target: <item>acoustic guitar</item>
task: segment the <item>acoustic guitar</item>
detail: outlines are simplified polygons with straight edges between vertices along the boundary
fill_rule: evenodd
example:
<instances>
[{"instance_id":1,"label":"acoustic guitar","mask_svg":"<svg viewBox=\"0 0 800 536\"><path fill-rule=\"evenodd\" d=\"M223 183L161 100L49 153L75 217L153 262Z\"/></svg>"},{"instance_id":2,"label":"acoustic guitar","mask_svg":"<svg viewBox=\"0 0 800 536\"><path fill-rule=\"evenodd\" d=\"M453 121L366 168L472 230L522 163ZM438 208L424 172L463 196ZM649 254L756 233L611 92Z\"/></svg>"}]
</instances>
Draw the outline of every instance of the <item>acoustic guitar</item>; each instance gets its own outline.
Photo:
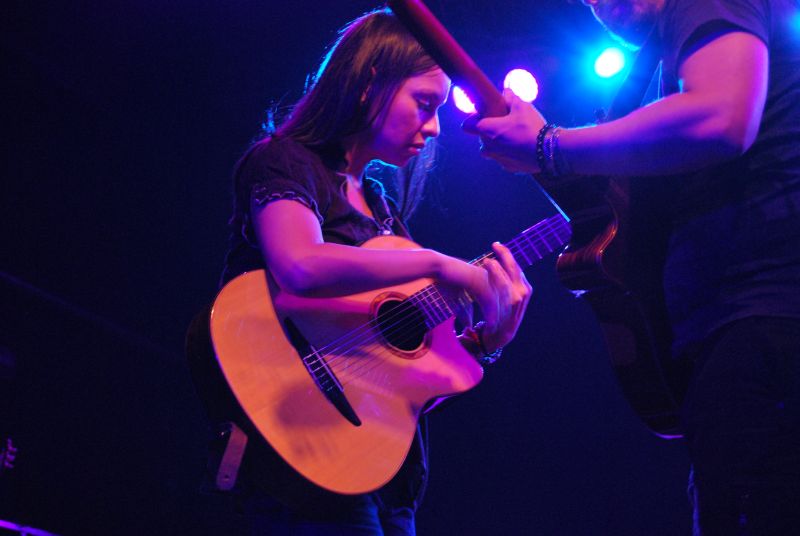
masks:
<instances>
[{"instance_id":1,"label":"acoustic guitar","mask_svg":"<svg viewBox=\"0 0 800 536\"><path fill-rule=\"evenodd\" d=\"M335 298L306 298L282 292L267 270L256 270L233 279L219 292L210 314L210 334L220 370L249 423L290 466L318 486L342 494L364 493L380 488L396 474L408 454L420 415L431 401L470 390L481 381L483 369L461 344L453 327L459 300L449 298L427 279L389 288ZM523 268L562 248L572 234L567 218L560 213L540 222L505 244ZM378 236L361 245L366 248L405 249L420 247L403 237ZM471 262L476 265L493 256L491 252Z\"/></svg>"},{"instance_id":2,"label":"acoustic guitar","mask_svg":"<svg viewBox=\"0 0 800 536\"><path fill-rule=\"evenodd\" d=\"M650 178L646 181L633 181L617 177L570 177L552 181L539 181L545 193L570 216L574 235L564 253L558 257L557 269L561 282L576 295L587 301L595 313L603 329L612 366L627 399L635 411L651 431L664 438L680 437L679 422L679 403L689 370L687 363L675 361L670 354L672 335L667 316L661 284L667 236L663 224L668 218L658 210L666 204L657 202L665 194L665 184ZM471 58L420 0L388 0L390 8L447 74L473 98L478 112L483 117L502 116L509 113L501 94ZM652 42L643 48L629 77L612 105L609 119L620 117L638 107L657 63L657 48ZM648 188L635 188L645 183Z\"/></svg>"}]
</instances>

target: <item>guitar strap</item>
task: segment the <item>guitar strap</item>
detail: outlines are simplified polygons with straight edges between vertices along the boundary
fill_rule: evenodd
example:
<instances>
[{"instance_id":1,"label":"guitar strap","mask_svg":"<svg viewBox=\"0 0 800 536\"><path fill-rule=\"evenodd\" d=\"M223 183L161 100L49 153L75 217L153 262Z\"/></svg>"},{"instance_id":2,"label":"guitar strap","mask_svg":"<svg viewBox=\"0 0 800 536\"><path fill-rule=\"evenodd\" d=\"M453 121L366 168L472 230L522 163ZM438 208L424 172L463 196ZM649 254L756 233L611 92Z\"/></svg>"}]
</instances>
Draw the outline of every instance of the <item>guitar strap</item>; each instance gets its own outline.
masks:
<instances>
[{"instance_id":1,"label":"guitar strap","mask_svg":"<svg viewBox=\"0 0 800 536\"><path fill-rule=\"evenodd\" d=\"M209 488L220 491L229 491L234 488L247 444L248 438L244 431L231 420L233 403L232 396L224 385L224 380L218 368L209 329L211 305L205 307L193 318L187 331L185 351L193 382L211 423L208 451L207 470L203 485L204 490Z\"/></svg>"},{"instance_id":2,"label":"guitar strap","mask_svg":"<svg viewBox=\"0 0 800 536\"><path fill-rule=\"evenodd\" d=\"M220 434L227 437L224 450L220 460L215 480L215 487L221 491L230 491L235 485L242 460L248 440L247 436L234 422L225 422Z\"/></svg>"}]
</instances>

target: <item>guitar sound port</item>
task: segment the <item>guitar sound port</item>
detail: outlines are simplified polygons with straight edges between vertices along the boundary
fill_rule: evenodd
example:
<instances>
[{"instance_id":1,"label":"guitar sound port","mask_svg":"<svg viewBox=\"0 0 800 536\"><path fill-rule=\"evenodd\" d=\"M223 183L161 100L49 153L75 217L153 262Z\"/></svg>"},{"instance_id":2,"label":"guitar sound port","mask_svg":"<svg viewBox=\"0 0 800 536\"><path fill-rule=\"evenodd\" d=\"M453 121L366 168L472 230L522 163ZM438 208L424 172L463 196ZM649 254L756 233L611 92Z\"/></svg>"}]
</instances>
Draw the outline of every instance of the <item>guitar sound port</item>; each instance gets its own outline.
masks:
<instances>
[{"instance_id":1,"label":"guitar sound port","mask_svg":"<svg viewBox=\"0 0 800 536\"><path fill-rule=\"evenodd\" d=\"M413 359L421 356L427 346L428 329L424 312L416 305L407 300L405 296L388 293L378 297L375 301L376 306L373 307L375 324L385 344L397 354L404 358Z\"/></svg>"}]
</instances>

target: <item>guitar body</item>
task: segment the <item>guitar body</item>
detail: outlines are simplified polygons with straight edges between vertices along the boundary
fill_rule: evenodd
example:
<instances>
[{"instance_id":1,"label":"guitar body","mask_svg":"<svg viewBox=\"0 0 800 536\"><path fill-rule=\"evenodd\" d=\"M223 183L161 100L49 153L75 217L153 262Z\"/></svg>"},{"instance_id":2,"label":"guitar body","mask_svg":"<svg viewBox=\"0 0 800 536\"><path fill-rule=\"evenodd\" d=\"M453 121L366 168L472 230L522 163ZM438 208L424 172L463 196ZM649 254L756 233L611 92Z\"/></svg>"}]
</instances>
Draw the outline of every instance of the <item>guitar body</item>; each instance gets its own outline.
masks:
<instances>
[{"instance_id":1,"label":"guitar body","mask_svg":"<svg viewBox=\"0 0 800 536\"><path fill-rule=\"evenodd\" d=\"M627 399L638 415L653 432L665 438L680 437L680 404L689 369L687 363L674 360L671 355L672 335L664 299L662 280L668 235L665 223L669 219L663 210L667 182L659 179L629 180L622 178L594 178L580 177L581 184L543 184L548 191L572 218L573 237L567 249L557 260L557 271L563 284L588 302L597 316L603 330L612 366Z\"/></svg>"},{"instance_id":2,"label":"guitar body","mask_svg":"<svg viewBox=\"0 0 800 536\"><path fill-rule=\"evenodd\" d=\"M481 382L482 368L457 340L452 317L427 330L418 312L404 313L399 325L379 327L375 320L378 314L393 315L391 307L431 284L426 279L382 290L333 298L303 298L282 292L266 270L244 273L227 284L215 299L210 318L211 338L220 369L242 411L253 426L287 463L316 485L341 494L365 493L383 486L399 470L409 450L422 409L434 398L465 392ZM418 248L416 244L399 236L378 236L361 247L388 249ZM323 389L339 383L345 401L333 402Z\"/></svg>"}]
</instances>

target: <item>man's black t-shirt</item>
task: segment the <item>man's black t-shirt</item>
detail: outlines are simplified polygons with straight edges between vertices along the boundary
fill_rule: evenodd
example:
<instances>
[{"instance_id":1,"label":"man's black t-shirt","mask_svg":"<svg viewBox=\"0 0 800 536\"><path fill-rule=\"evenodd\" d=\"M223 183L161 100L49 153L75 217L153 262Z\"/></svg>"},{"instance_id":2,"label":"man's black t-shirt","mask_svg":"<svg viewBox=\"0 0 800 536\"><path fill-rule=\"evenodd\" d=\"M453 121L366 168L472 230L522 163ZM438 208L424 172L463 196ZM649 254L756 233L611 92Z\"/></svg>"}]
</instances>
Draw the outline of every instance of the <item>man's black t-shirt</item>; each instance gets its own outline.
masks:
<instances>
[{"instance_id":1,"label":"man's black t-shirt","mask_svg":"<svg viewBox=\"0 0 800 536\"><path fill-rule=\"evenodd\" d=\"M682 61L706 43L728 32L742 31L754 35L765 43L769 52L769 73L768 92L762 120L755 143L744 155L727 164L675 179L674 197L671 201L673 226L665 272L665 292L675 335L675 349L679 350L731 321L751 316L784 316L800 318L800 33L796 21L800 7L798 0L667 0L658 28L663 47L662 86L666 94L679 92L678 71Z\"/></svg>"}]
</instances>

